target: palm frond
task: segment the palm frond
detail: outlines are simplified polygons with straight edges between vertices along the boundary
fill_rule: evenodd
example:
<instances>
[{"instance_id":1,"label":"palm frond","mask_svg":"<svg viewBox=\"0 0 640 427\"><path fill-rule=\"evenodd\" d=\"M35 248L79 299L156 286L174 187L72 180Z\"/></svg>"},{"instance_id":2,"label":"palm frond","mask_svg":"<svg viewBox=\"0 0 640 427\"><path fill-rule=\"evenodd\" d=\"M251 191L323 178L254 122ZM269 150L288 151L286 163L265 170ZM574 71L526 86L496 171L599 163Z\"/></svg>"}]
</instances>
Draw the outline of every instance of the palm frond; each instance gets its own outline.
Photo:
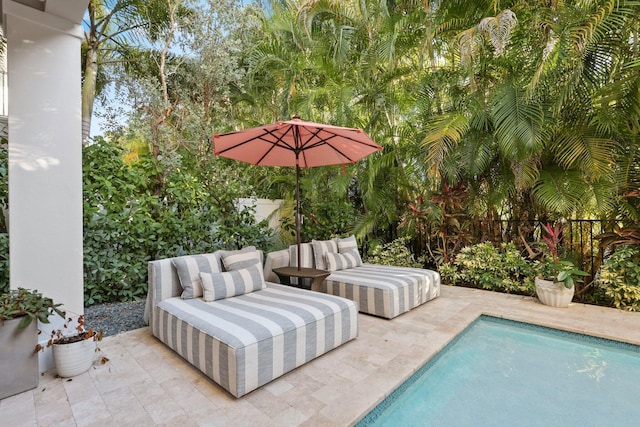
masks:
<instances>
[{"instance_id":1,"label":"palm frond","mask_svg":"<svg viewBox=\"0 0 640 427\"><path fill-rule=\"evenodd\" d=\"M480 132L470 132L465 139L465 143L459 146L461 167L465 169L465 174L470 177L481 175L488 170L497 153L496 153L491 136Z\"/></svg>"},{"instance_id":2,"label":"palm frond","mask_svg":"<svg viewBox=\"0 0 640 427\"><path fill-rule=\"evenodd\" d=\"M511 163L511 170L514 176L514 182L515 188L521 190L531 188L538 180L540 176L540 166L536 157L533 156L521 161L516 161Z\"/></svg>"},{"instance_id":3,"label":"palm frond","mask_svg":"<svg viewBox=\"0 0 640 427\"><path fill-rule=\"evenodd\" d=\"M592 202L591 206L588 206L590 212L610 212L614 209L616 201L615 199L616 183L607 176L597 180L591 184L591 198Z\"/></svg>"},{"instance_id":4,"label":"palm frond","mask_svg":"<svg viewBox=\"0 0 640 427\"><path fill-rule=\"evenodd\" d=\"M461 153L457 151L444 158L444 159L440 166L440 170L444 179L451 185L455 185L461 182L463 177L465 173L464 165L461 159Z\"/></svg>"},{"instance_id":5,"label":"palm frond","mask_svg":"<svg viewBox=\"0 0 640 427\"><path fill-rule=\"evenodd\" d=\"M580 207L584 202L588 193L588 186L581 174L577 171L566 171L560 168L548 167L540 172L539 180L534 186L532 190L532 195L539 205L551 212L556 212L566 215Z\"/></svg>"},{"instance_id":6,"label":"palm frond","mask_svg":"<svg viewBox=\"0 0 640 427\"><path fill-rule=\"evenodd\" d=\"M442 164L447 154L451 152L459 143L462 138L469 130L469 119L463 114L457 112L448 113L431 122L427 130L427 134L422 143L428 150L426 162L436 165Z\"/></svg>"},{"instance_id":7,"label":"palm frond","mask_svg":"<svg viewBox=\"0 0 640 427\"><path fill-rule=\"evenodd\" d=\"M512 30L517 22L517 18L514 12L506 8L494 17L489 17L482 19L478 26L479 30L487 34L494 48L495 55L501 55L510 39Z\"/></svg>"},{"instance_id":8,"label":"palm frond","mask_svg":"<svg viewBox=\"0 0 640 427\"><path fill-rule=\"evenodd\" d=\"M629 220L630 222L635 223L640 222L640 209L632 204L626 199L623 199L618 202L618 211L620 215L624 218Z\"/></svg>"},{"instance_id":9,"label":"palm frond","mask_svg":"<svg viewBox=\"0 0 640 427\"><path fill-rule=\"evenodd\" d=\"M534 99L527 99L524 92L510 84L505 84L497 91L492 101L492 113L495 125L498 144L504 155L510 158L522 159L532 152L536 152L542 148L543 126L542 126L544 115L541 105Z\"/></svg>"},{"instance_id":10,"label":"palm frond","mask_svg":"<svg viewBox=\"0 0 640 427\"><path fill-rule=\"evenodd\" d=\"M554 144L553 148L558 164L567 169L578 167L593 179L603 175L611 173L611 167L614 162L614 149L616 145L615 141L608 138L604 138L590 135L587 129L574 129L562 133Z\"/></svg>"}]
</instances>

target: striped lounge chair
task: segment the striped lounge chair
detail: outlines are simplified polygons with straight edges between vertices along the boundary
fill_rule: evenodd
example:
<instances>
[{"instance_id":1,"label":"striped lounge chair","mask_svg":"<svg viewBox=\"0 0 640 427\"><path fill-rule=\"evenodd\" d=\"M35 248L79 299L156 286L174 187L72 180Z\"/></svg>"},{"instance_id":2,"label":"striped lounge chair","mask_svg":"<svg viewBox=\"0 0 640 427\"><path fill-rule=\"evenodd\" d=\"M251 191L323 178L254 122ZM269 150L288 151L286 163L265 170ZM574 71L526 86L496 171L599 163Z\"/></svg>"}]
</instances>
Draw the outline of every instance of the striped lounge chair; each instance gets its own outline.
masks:
<instances>
[{"instance_id":1,"label":"striped lounge chair","mask_svg":"<svg viewBox=\"0 0 640 427\"><path fill-rule=\"evenodd\" d=\"M433 299L440 295L440 276L438 272L426 269L386 266L363 263L358 253L355 238L352 236L345 239L337 239L326 241L317 241L301 244L301 266L326 270L332 272L322 283L322 292L350 299L358 303L359 311L384 318L391 319ZM267 280L279 282L278 276L273 273L272 268L297 265L297 248L295 245L287 249L267 254L264 273Z\"/></svg>"},{"instance_id":2,"label":"striped lounge chair","mask_svg":"<svg viewBox=\"0 0 640 427\"><path fill-rule=\"evenodd\" d=\"M257 269L237 268L233 271L223 271L221 260L225 252L219 251L212 254L181 257L149 262L149 290L145 315L151 328L152 334L234 396L240 397L307 362L355 338L358 333L357 307L351 300L267 282L256 290L248 289L243 282L252 275L264 282L262 264ZM226 280L224 291L234 295L208 301L206 280ZM199 285L203 285L203 296L198 295L199 290L185 288L180 280L200 277ZM240 267L247 267L240 262Z\"/></svg>"}]
</instances>

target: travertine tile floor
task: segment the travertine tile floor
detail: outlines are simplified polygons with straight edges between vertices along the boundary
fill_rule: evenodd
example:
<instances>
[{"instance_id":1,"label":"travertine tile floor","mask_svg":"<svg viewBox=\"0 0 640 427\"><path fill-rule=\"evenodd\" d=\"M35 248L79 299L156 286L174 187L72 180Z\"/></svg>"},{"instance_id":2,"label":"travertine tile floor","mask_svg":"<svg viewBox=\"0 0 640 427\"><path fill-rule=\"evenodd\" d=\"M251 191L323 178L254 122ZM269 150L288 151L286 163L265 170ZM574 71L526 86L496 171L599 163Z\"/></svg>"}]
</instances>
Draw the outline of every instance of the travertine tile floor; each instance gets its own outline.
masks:
<instances>
[{"instance_id":1,"label":"travertine tile floor","mask_svg":"<svg viewBox=\"0 0 640 427\"><path fill-rule=\"evenodd\" d=\"M640 313L630 313L608 308L575 304L566 309L545 307L534 298L506 295L477 290L444 286L441 297L391 321L360 314L360 332L358 338L239 399L233 398L150 335L148 327L106 338L99 347L110 360L107 364L95 366L87 373L66 381L45 373L38 388L0 401L0 425L23 426L149 426L153 425L254 426L344 426L353 424L481 314L487 314L640 344Z\"/></svg>"}]
</instances>

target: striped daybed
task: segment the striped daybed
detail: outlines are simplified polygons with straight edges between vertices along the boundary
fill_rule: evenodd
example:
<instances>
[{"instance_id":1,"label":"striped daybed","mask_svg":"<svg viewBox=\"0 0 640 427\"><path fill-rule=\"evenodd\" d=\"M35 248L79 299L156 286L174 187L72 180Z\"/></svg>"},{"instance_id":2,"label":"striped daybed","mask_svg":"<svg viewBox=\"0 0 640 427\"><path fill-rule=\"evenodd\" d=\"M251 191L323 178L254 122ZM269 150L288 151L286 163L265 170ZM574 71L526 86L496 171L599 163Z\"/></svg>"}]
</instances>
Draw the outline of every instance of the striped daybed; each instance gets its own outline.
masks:
<instances>
[{"instance_id":1,"label":"striped daybed","mask_svg":"<svg viewBox=\"0 0 640 427\"><path fill-rule=\"evenodd\" d=\"M440 295L440 273L428 269L386 266L362 263L358 253L355 238L352 236L345 239L335 239L301 244L301 266L326 270L332 272L322 283L322 292L350 299L358 303L359 311L365 313L389 319L393 318L433 299ZM270 281L279 282L278 276L273 273L272 269L280 267L297 265L297 245L284 250L269 253L266 258L264 277Z\"/></svg>"},{"instance_id":2,"label":"striped daybed","mask_svg":"<svg viewBox=\"0 0 640 427\"><path fill-rule=\"evenodd\" d=\"M351 300L266 282L260 289L247 292L238 283L259 271L259 279L264 282L262 264L255 270L244 268L229 272L224 272L220 261L225 252L219 251L212 254L173 258L149 262L149 288L145 316L153 334L164 343L234 396L239 397L356 337L358 333L357 307ZM226 283L227 290L236 295L207 302L206 285L202 298L181 285L185 264L192 278L200 276L200 285L205 284L205 276L210 272L212 278L228 278L237 273L235 283Z\"/></svg>"}]
</instances>

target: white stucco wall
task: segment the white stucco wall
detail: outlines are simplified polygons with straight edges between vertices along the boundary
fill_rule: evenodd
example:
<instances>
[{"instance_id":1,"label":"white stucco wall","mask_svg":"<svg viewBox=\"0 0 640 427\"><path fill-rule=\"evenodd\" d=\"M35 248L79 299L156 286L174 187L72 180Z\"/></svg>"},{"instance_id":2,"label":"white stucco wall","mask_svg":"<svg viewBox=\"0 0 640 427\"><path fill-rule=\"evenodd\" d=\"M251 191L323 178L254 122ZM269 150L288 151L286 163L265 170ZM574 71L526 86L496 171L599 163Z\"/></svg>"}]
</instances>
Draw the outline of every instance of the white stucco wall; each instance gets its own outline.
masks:
<instances>
[{"instance_id":1,"label":"white stucco wall","mask_svg":"<svg viewBox=\"0 0 640 427\"><path fill-rule=\"evenodd\" d=\"M283 199L278 199L272 200L268 199L248 198L240 198L236 200L238 211L246 207L252 207L255 209L254 216L257 222L264 220L268 220L270 228L275 230L279 228L279 222L280 216L278 212L284 201Z\"/></svg>"},{"instance_id":2,"label":"white stucco wall","mask_svg":"<svg viewBox=\"0 0 640 427\"><path fill-rule=\"evenodd\" d=\"M7 63L9 83L9 166L10 246L10 288L23 287L37 289L57 302L63 303L66 310L73 314L83 314L82 193L81 107L80 43L83 29L75 23L22 5L4 1L3 6L7 44Z\"/></svg>"}]
</instances>

